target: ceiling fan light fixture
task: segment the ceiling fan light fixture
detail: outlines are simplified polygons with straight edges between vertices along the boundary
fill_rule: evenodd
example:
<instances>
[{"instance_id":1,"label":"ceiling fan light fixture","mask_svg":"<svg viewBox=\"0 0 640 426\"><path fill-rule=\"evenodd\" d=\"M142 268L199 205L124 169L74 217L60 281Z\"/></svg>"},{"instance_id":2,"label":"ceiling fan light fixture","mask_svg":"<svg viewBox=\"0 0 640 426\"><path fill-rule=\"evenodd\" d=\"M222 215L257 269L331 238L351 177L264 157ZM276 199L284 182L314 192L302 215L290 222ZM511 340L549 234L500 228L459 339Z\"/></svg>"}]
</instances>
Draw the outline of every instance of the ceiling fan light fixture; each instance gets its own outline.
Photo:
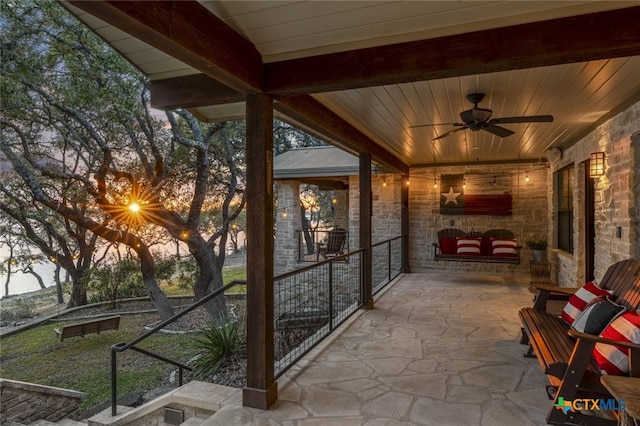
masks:
<instances>
[{"instance_id":1,"label":"ceiling fan light fixture","mask_svg":"<svg viewBox=\"0 0 640 426\"><path fill-rule=\"evenodd\" d=\"M481 130L486 131L500 138L504 138L514 134L514 131L508 129L497 125L498 124L540 123L553 121L553 117L549 115L521 116L492 118L493 111L491 109L479 108L477 104L484 99L485 93L472 93L467 96L467 100L474 104L474 108L463 111L459 114L462 121L461 123L436 123L410 126L411 128L418 127L432 127L444 125L451 125L455 127L454 129L438 135L432 140L437 140L442 139L463 130L470 130L475 132Z\"/></svg>"}]
</instances>

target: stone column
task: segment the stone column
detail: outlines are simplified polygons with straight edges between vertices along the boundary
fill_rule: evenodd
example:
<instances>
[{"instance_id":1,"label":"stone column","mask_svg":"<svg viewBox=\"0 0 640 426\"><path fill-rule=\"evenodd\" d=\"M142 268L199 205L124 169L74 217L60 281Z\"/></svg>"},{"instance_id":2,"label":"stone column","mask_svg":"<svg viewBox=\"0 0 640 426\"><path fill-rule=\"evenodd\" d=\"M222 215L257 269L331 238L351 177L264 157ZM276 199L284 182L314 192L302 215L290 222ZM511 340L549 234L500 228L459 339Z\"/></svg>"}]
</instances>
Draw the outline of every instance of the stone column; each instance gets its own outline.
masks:
<instances>
[{"instance_id":1,"label":"stone column","mask_svg":"<svg viewBox=\"0 0 640 426\"><path fill-rule=\"evenodd\" d=\"M333 214L333 223L335 228L349 229L349 203L348 190L336 190L334 194L334 201L332 202Z\"/></svg>"},{"instance_id":2,"label":"stone column","mask_svg":"<svg viewBox=\"0 0 640 426\"><path fill-rule=\"evenodd\" d=\"M291 181L277 181L278 195L276 220L276 232L274 262L275 275L278 275L295 269L298 259L299 241L295 231L302 229L301 222L299 196L299 190L300 182L291 180Z\"/></svg>"}]
</instances>

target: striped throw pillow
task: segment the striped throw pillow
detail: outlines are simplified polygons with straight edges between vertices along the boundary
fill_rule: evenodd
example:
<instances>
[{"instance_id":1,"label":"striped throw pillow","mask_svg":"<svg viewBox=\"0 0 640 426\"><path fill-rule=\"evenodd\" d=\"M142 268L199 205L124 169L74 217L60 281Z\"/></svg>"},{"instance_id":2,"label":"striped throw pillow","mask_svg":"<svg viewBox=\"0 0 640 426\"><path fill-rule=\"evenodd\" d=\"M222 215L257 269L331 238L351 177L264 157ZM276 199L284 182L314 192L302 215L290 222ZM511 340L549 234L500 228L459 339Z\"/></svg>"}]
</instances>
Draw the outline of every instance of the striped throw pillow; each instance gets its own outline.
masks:
<instances>
[{"instance_id":1,"label":"striped throw pillow","mask_svg":"<svg viewBox=\"0 0 640 426\"><path fill-rule=\"evenodd\" d=\"M623 375L629 373L629 350L621 347L602 343L597 343L592 354L599 369L606 374L617 375ZM609 324L599 336L609 339L640 344L640 315L633 311L627 311Z\"/></svg>"},{"instance_id":2,"label":"striped throw pillow","mask_svg":"<svg viewBox=\"0 0 640 426\"><path fill-rule=\"evenodd\" d=\"M492 252L494 256L517 256L517 244L516 240L510 239L491 239L492 248Z\"/></svg>"},{"instance_id":3,"label":"striped throw pillow","mask_svg":"<svg viewBox=\"0 0 640 426\"><path fill-rule=\"evenodd\" d=\"M606 297L612 295L612 292L607 290L602 289L593 282L590 282L586 284L573 295L572 295L562 312L561 317L567 324L571 325L579 314L584 310L589 303L596 298L601 297Z\"/></svg>"},{"instance_id":4,"label":"striped throw pillow","mask_svg":"<svg viewBox=\"0 0 640 426\"><path fill-rule=\"evenodd\" d=\"M464 255L481 255L480 245L481 247L481 238L467 238L457 237L457 249L456 253Z\"/></svg>"}]
</instances>

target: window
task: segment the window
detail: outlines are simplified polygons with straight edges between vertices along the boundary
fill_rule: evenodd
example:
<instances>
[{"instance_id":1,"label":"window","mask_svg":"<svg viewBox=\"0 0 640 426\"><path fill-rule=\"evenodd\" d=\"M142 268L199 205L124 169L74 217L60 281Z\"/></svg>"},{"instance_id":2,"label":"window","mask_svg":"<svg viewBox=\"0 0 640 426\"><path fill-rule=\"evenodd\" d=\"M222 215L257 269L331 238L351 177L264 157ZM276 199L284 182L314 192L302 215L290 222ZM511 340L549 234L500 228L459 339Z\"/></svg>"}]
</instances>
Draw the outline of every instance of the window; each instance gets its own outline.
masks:
<instances>
[{"instance_id":1,"label":"window","mask_svg":"<svg viewBox=\"0 0 640 426\"><path fill-rule=\"evenodd\" d=\"M574 167L571 165L556 172L556 185L555 189L557 208L557 215L556 219L557 227L557 248L565 251L569 253L573 253L573 197L574 175Z\"/></svg>"}]
</instances>

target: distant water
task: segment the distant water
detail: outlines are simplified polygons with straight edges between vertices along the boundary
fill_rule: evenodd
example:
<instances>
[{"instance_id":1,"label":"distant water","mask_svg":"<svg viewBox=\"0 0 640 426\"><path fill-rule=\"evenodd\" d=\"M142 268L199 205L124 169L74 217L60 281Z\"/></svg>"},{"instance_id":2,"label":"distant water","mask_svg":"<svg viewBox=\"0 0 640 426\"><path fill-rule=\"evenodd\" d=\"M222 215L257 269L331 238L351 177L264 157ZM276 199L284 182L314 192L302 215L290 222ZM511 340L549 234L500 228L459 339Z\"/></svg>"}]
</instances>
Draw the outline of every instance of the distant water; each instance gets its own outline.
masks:
<instances>
[{"instance_id":1,"label":"distant water","mask_svg":"<svg viewBox=\"0 0 640 426\"><path fill-rule=\"evenodd\" d=\"M25 274L21 272L16 272L11 274L11 278L9 284L9 295L14 295L26 293L39 290L40 286L36 278L31 274ZM46 287L55 286L54 276L55 270L55 265L48 263L50 264L39 264L34 266L34 271L40 275ZM5 293L5 287L6 275L0 273L0 296L4 297Z\"/></svg>"},{"instance_id":2,"label":"distant water","mask_svg":"<svg viewBox=\"0 0 640 426\"><path fill-rule=\"evenodd\" d=\"M40 286L36 278L31 274L25 274L21 272L12 273L9 285L9 295L16 295L39 290ZM55 285L54 277L55 267L54 263L47 262L43 264L38 264L34 266L34 270L41 276L46 287L50 287ZM244 253L228 255L225 263L226 267L246 262ZM4 297L5 293L5 285L6 275L0 273L0 297ZM6 247L0 247L0 262L5 261L8 254ZM61 272L61 278L64 278L65 272L63 269ZM239 240L243 241L244 236L241 232ZM229 249L232 252L231 244L229 244Z\"/></svg>"},{"instance_id":3,"label":"distant water","mask_svg":"<svg viewBox=\"0 0 640 426\"><path fill-rule=\"evenodd\" d=\"M9 283L9 295L14 295L26 293L39 290L40 286L36 278L31 274L25 274L21 272L16 272L11 274L11 279ZM54 264L48 262L44 264L38 264L34 266L34 271L40 275L46 287L49 287L55 285L54 277L55 269ZM5 288L6 274L0 274L0 297L4 297L5 293ZM0 261L5 261L8 255L8 251L5 246L0 249Z\"/></svg>"}]
</instances>

